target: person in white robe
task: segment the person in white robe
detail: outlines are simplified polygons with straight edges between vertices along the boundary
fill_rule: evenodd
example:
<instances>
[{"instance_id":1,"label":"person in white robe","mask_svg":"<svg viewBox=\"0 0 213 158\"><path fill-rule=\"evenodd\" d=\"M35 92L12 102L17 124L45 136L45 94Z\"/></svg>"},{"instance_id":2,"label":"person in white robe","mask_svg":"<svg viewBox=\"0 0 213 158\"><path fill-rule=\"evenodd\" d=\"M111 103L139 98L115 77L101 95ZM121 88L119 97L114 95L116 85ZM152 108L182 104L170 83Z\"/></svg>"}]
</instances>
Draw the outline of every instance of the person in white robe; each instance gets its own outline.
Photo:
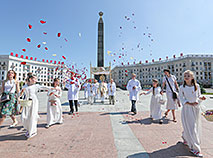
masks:
<instances>
[{"instance_id":1,"label":"person in white robe","mask_svg":"<svg viewBox=\"0 0 213 158\"><path fill-rule=\"evenodd\" d=\"M183 130L182 137L184 142L183 143L189 147L191 152L197 156L202 157L200 144L201 142L201 101L207 99L203 96L201 96L200 86L196 83L193 72L189 70L188 70L184 72L184 82L180 89L179 95L180 101L183 107L182 108L181 118L182 122Z\"/></svg>"},{"instance_id":2,"label":"person in white robe","mask_svg":"<svg viewBox=\"0 0 213 158\"><path fill-rule=\"evenodd\" d=\"M91 104L92 106L94 99L94 87L92 81L93 80L89 80L88 84L87 84L88 98L88 104Z\"/></svg>"},{"instance_id":3,"label":"person in white robe","mask_svg":"<svg viewBox=\"0 0 213 158\"><path fill-rule=\"evenodd\" d=\"M127 88L127 89L129 92L129 97L132 104L131 111L132 112L135 114L137 113L136 106L136 102L138 101L139 97L139 93L141 89L141 85L140 83L136 78L136 74L133 73L132 75L132 79L128 81Z\"/></svg>"},{"instance_id":4,"label":"person in white robe","mask_svg":"<svg viewBox=\"0 0 213 158\"><path fill-rule=\"evenodd\" d=\"M94 104L96 102L99 96L99 84L95 78L93 86L94 88Z\"/></svg>"},{"instance_id":5,"label":"person in white robe","mask_svg":"<svg viewBox=\"0 0 213 158\"><path fill-rule=\"evenodd\" d=\"M87 89L88 81L87 79L83 85L84 93L84 98L87 99L88 97L88 90Z\"/></svg>"},{"instance_id":6,"label":"person in white robe","mask_svg":"<svg viewBox=\"0 0 213 158\"><path fill-rule=\"evenodd\" d=\"M31 100L32 101L31 105L27 106L24 107L21 115L21 119L24 127L26 130L26 134L24 135L28 138L30 138L36 135L37 135L37 124L39 116L38 113L39 106L39 102L37 96L38 91L41 90L48 90L52 87L43 86L36 84L37 78L35 75L29 75L28 78L28 80L30 84L25 89L24 87L24 92L26 95L27 100Z\"/></svg>"},{"instance_id":7,"label":"person in white robe","mask_svg":"<svg viewBox=\"0 0 213 158\"><path fill-rule=\"evenodd\" d=\"M101 103L104 104L105 96L106 98L107 87L106 83L103 81L102 81L99 88L100 90Z\"/></svg>"},{"instance_id":8,"label":"person in white robe","mask_svg":"<svg viewBox=\"0 0 213 158\"><path fill-rule=\"evenodd\" d=\"M171 109L173 117L173 122L177 122L175 114L175 110L178 108L179 102L178 97L177 99L173 99L173 92L175 92L178 96L178 93L177 93L179 89L176 79L176 77L175 76L170 74L170 70L166 69L164 69L164 73L165 75L163 79L162 92L160 93L163 93L163 90L166 84L166 90L167 102L166 107L167 111L165 112L165 116L166 118Z\"/></svg>"},{"instance_id":9,"label":"person in white robe","mask_svg":"<svg viewBox=\"0 0 213 158\"><path fill-rule=\"evenodd\" d=\"M115 98L116 90L116 85L114 81L112 80L114 79L111 79L107 86L109 98L109 104L113 104L114 106L115 102Z\"/></svg>"},{"instance_id":10,"label":"person in white robe","mask_svg":"<svg viewBox=\"0 0 213 158\"><path fill-rule=\"evenodd\" d=\"M71 76L71 78L64 83L66 88L68 89L68 98L70 106L70 110L69 115L73 114L74 112L73 104L74 106L75 104L75 109L77 113L78 111L78 104L79 92L81 87L80 83L78 79L74 77L74 73L72 73Z\"/></svg>"},{"instance_id":11,"label":"person in white robe","mask_svg":"<svg viewBox=\"0 0 213 158\"><path fill-rule=\"evenodd\" d=\"M160 91L161 93L161 87L158 86L158 80L156 79L151 80L153 81L152 85L153 84L152 88L149 89L149 91L141 93L140 95L145 94L143 95L147 95L151 93L152 93L152 95L150 103L150 118L154 120L152 121L156 121L160 123L160 125L163 121L160 119L162 118L161 113L162 113L160 100L161 96Z\"/></svg>"},{"instance_id":12,"label":"person in white robe","mask_svg":"<svg viewBox=\"0 0 213 158\"><path fill-rule=\"evenodd\" d=\"M62 91L60 87L59 86L59 79L55 78L57 79L54 79L53 85L54 89L53 87L50 91L49 89L47 96L48 95L47 113L47 123L46 128L49 128L51 125L56 124L62 124L63 122L62 112L62 108L60 98L62 95Z\"/></svg>"}]
</instances>

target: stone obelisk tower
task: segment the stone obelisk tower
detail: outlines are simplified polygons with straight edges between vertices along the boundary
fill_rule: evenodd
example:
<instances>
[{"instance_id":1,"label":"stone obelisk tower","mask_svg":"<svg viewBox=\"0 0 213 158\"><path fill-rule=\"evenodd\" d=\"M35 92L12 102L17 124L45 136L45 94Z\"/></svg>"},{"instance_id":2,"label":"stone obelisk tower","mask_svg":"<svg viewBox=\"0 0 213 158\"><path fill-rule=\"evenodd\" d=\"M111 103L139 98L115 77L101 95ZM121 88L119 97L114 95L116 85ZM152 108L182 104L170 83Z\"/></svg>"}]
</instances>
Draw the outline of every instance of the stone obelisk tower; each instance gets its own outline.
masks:
<instances>
[{"instance_id":1,"label":"stone obelisk tower","mask_svg":"<svg viewBox=\"0 0 213 158\"><path fill-rule=\"evenodd\" d=\"M97 67L104 67L104 25L102 17L103 16L103 12L99 12L99 16L100 16L98 24L98 41L97 56L98 54L97 61Z\"/></svg>"}]
</instances>

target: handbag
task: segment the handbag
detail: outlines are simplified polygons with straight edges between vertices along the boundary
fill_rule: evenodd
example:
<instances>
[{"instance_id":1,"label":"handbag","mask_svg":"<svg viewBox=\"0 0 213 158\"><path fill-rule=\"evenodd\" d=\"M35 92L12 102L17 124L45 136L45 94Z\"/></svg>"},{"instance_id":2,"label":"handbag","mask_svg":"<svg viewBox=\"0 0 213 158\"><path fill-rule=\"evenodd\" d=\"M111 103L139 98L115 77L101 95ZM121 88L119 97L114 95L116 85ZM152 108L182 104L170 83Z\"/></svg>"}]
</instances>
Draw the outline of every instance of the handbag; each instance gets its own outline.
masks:
<instances>
[{"instance_id":1,"label":"handbag","mask_svg":"<svg viewBox=\"0 0 213 158\"><path fill-rule=\"evenodd\" d=\"M20 105L23 107L30 107L32 104L32 100L20 100Z\"/></svg>"},{"instance_id":2,"label":"handbag","mask_svg":"<svg viewBox=\"0 0 213 158\"><path fill-rule=\"evenodd\" d=\"M167 82L172 92L172 97L174 100L177 99L177 93L173 91L173 90L169 82L167 76L166 78Z\"/></svg>"},{"instance_id":3,"label":"handbag","mask_svg":"<svg viewBox=\"0 0 213 158\"><path fill-rule=\"evenodd\" d=\"M10 93L14 86L15 85L13 85L8 94L4 93L2 94L1 99L1 103L3 103L7 102L11 100Z\"/></svg>"}]
</instances>

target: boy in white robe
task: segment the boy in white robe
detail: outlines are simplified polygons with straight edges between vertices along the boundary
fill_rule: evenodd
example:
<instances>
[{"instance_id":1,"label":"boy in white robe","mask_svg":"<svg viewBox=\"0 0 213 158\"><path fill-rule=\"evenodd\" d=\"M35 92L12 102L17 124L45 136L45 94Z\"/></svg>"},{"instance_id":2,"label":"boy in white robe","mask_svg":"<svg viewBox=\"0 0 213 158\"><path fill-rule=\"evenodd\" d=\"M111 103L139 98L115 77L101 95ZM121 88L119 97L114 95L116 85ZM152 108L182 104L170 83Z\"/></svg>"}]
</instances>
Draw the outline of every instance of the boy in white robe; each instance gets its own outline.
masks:
<instances>
[{"instance_id":1,"label":"boy in white robe","mask_svg":"<svg viewBox=\"0 0 213 158\"><path fill-rule=\"evenodd\" d=\"M91 104L92 106L94 99L94 87L92 81L93 80L89 80L88 84L87 84L88 98L88 104Z\"/></svg>"},{"instance_id":2,"label":"boy in white robe","mask_svg":"<svg viewBox=\"0 0 213 158\"><path fill-rule=\"evenodd\" d=\"M137 113L136 107L136 103L139 98L139 93L141 89L141 85L140 83L136 78L136 74L133 73L132 75L132 79L128 81L127 88L127 89L129 92L129 97L132 104L131 111L132 112L135 114Z\"/></svg>"},{"instance_id":3,"label":"boy in white robe","mask_svg":"<svg viewBox=\"0 0 213 158\"><path fill-rule=\"evenodd\" d=\"M114 81L113 80L112 78L108 84L107 88L108 90L109 100L109 104L113 104L114 106L115 102L115 98L116 90L116 85Z\"/></svg>"},{"instance_id":4,"label":"boy in white robe","mask_svg":"<svg viewBox=\"0 0 213 158\"><path fill-rule=\"evenodd\" d=\"M94 102L96 102L97 98L98 100L99 90L99 84L95 78L93 86L94 88Z\"/></svg>"},{"instance_id":5,"label":"boy in white robe","mask_svg":"<svg viewBox=\"0 0 213 158\"><path fill-rule=\"evenodd\" d=\"M83 86L84 90L84 98L87 99L88 97L88 89L87 91L88 80L86 80Z\"/></svg>"}]
</instances>

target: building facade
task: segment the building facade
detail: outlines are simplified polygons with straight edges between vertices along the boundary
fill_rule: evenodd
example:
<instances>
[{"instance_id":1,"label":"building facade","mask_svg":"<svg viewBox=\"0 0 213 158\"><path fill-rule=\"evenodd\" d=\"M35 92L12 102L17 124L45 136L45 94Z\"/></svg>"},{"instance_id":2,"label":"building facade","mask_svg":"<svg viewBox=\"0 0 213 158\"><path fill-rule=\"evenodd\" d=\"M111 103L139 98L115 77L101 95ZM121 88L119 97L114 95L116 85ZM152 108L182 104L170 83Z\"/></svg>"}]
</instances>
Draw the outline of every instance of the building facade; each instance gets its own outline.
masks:
<instances>
[{"instance_id":1,"label":"building facade","mask_svg":"<svg viewBox=\"0 0 213 158\"><path fill-rule=\"evenodd\" d=\"M0 81L2 84L2 81L6 80L6 75L9 69L10 70L14 70L16 73L17 74L16 79L20 82L20 86L22 86L25 82L26 76L27 78L27 73L31 72L37 76L37 80L39 84L50 86L53 82L54 77L55 78L59 78L60 79L61 87L64 78L65 73L67 70L64 64L59 64L41 61L37 61L33 60L25 59L10 55L0 55ZM21 64L22 62L26 62L26 64Z\"/></svg>"},{"instance_id":2,"label":"building facade","mask_svg":"<svg viewBox=\"0 0 213 158\"><path fill-rule=\"evenodd\" d=\"M183 75L184 71L188 70L192 70L194 72L197 82L205 87L212 87L213 85L213 55L206 55L190 54L188 55L182 55L179 57L175 57L174 55L174 58L170 59L155 61L154 60L150 63L149 64L147 60L146 63L144 63L129 65L117 66L112 69L112 77L116 83L116 85L122 88L124 88L130 78L132 73L136 73L138 79L143 87L149 87L152 83L152 79L154 78L159 80L160 84L162 84L162 82L164 75L163 70L168 68L171 72L171 74L175 75L179 84L183 84Z\"/></svg>"}]
</instances>

